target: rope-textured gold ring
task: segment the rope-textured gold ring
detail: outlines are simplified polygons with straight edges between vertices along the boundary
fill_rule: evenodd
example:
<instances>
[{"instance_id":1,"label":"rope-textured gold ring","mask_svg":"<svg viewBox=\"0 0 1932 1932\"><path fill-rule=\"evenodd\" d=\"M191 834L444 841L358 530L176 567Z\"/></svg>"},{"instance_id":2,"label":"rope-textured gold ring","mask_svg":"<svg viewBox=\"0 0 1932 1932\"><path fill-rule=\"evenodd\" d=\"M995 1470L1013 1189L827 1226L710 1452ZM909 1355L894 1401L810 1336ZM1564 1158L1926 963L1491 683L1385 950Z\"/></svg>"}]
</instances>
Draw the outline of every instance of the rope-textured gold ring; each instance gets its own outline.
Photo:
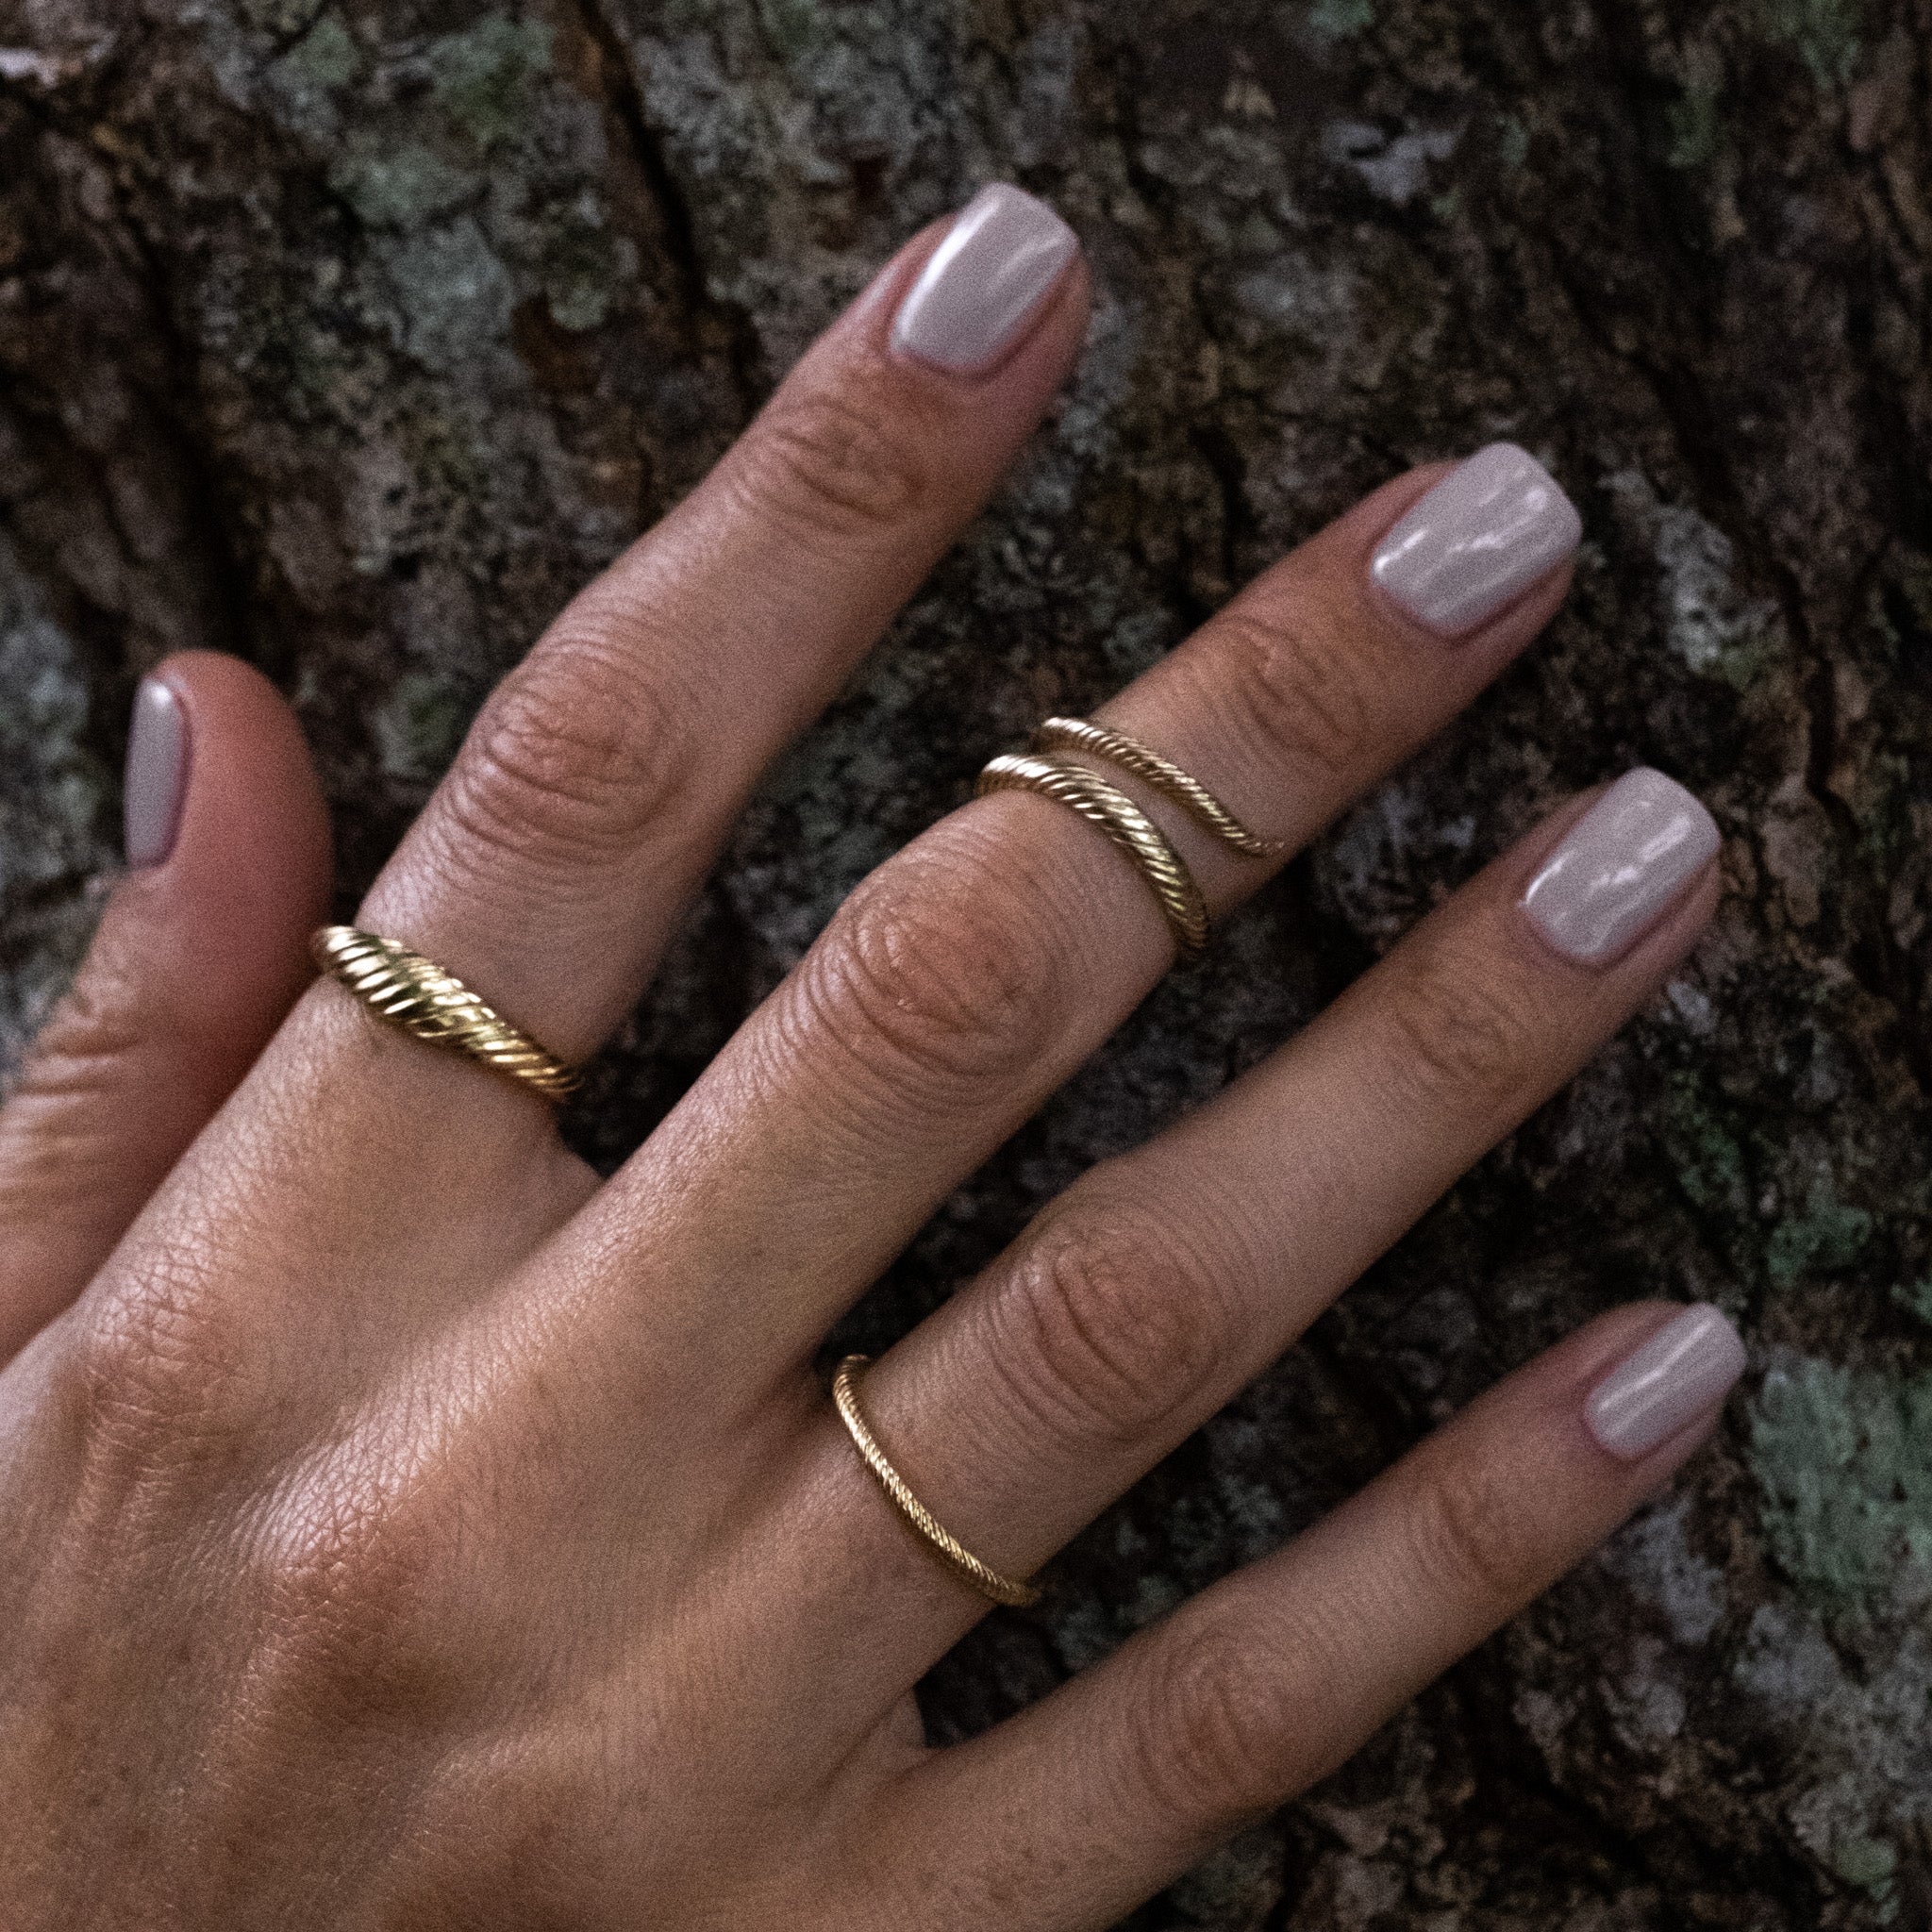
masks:
<instances>
[{"instance_id":1,"label":"rope-textured gold ring","mask_svg":"<svg viewBox=\"0 0 1932 1932\"><path fill-rule=\"evenodd\" d=\"M1046 719L1032 734L1030 745L1035 753L1075 748L1101 758L1142 779L1237 851L1254 858L1276 858L1286 850L1285 841L1261 838L1252 832L1194 777L1139 740L1086 720L1057 716Z\"/></svg>"},{"instance_id":2,"label":"rope-textured gold ring","mask_svg":"<svg viewBox=\"0 0 1932 1932\"><path fill-rule=\"evenodd\" d=\"M311 938L311 953L319 968L339 981L378 1016L421 1040L460 1051L555 1102L567 1097L580 1082L581 1074L550 1054L488 1005L455 975L392 940L347 926L332 925L320 928Z\"/></svg>"},{"instance_id":3,"label":"rope-textured gold ring","mask_svg":"<svg viewBox=\"0 0 1932 1932\"><path fill-rule=\"evenodd\" d=\"M972 1554L922 1504L881 1449L859 1407L858 1398L858 1372L866 1366L869 1357L857 1354L843 1358L836 1373L831 1391L838 1413L859 1455L898 1514L955 1576L995 1604L1024 1607L1038 1601L1041 1591L1030 1582L1007 1577Z\"/></svg>"},{"instance_id":4,"label":"rope-textured gold ring","mask_svg":"<svg viewBox=\"0 0 1932 1932\"><path fill-rule=\"evenodd\" d=\"M1004 755L991 760L980 773L975 795L1008 790L1029 790L1065 805L1094 824L1131 859L1152 891L1184 958L1197 957L1206 947L1208 924L1205 900L1188 865L1147 814L1120 787L1068 757ZM1031 754L1071 750L1097 758L1143 781L1240 853L1252 858L1278 858L1285 846L1254 834L1194 777L1141 741L1091 721L1057 716L1045 720L1031 736Z\"/></svg>"},{"instance_id":5,"label":"rope-textured gold ring","mask_svg":"<svg viewBox=\"0 0 1932 1932\"><path fill-rule=\"evenodd\" d=\"M980 773L975 795L1009 790L1031 791L1064 805L1095 825L1131 859L1153 892L1184 957L1194 957L1206 948L1208 925L1205 901L1190 869L1152 820L1117 786L1083 766L1066 760L1008 754L994 758Z\"/></svg>"}]
</instances>

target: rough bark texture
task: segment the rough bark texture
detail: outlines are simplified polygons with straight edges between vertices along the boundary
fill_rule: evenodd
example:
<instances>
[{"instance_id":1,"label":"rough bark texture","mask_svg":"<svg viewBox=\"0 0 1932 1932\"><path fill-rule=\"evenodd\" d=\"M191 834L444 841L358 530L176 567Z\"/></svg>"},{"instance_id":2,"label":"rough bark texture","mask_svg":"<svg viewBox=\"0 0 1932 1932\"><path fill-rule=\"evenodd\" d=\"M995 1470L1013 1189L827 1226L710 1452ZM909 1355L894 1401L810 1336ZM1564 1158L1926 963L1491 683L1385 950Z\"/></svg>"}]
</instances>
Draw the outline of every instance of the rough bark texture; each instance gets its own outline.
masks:
<instances>
[{"instance_id":1,"label":"rough bark texture","mask_svg":"<svg viewBox=\"0 0 1932 1932\"><path fill-rule=\"evenodd\" d=\"M1209 964L1163 987L1092 1068L952 1204L852 1325L874 1344L905 1327L1086 1160L1139 1138L1266 1050L1558 794L1647 759L1694 784L1724 824L1730 894L1712 937L1664 1003L1468 1181L1295 1352L1066 1554L1040 1613L993 1618L929 1686L934 1729L957 1734L1027 1701L1211 1577L1280 1541L1497 1374L1594 1310L1636 1292L1716 1298L1747 1324L1755 1366L1720 1444L1678 1493L1408 1712L1350 1768L1149 1905L1134 1925L1397 1932L1917 1926L1932 1916L1932 3L1914 0L0 0L0 1034L11 1053L72 965L115 858L116 765L132 679L171 647L208 642L255 658L293 691L326 767L352 893L423 799L480 696L575 586L691 482L893 242L994 175L1049 194L1085 237L1101 291L1090 356L1015 484L753 811L669 970L574 1124L600 1160L630 1147L866 869L961 796L976 765L1045 709L1083 708L1170 645L1250 574L1401 465L1509 435L1541 453L1579 499L1590 534L1568 614L1498 690L1229 926Z\"/></svg>"}]
</instances>

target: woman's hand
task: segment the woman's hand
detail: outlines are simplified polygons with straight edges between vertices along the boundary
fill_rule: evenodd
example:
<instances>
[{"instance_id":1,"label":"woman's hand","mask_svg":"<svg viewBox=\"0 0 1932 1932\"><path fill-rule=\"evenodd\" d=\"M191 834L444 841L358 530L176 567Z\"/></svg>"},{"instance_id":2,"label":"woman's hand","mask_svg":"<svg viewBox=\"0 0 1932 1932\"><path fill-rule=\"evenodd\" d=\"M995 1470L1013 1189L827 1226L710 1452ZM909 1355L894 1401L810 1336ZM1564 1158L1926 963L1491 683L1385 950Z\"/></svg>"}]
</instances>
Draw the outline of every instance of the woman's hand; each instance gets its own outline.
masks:
<instances>
[{"instance_id":1,"label":"woman's hand","mask_svg":"<svg viewBox=\"0 0 1932 1932\"><path fill-rule=\"evenodd\" d=\"M1517 1374L1281 1555L1221 1583L1023 1717L943 1752L923 1743L911 1687L986 1608L893 1515L829 1406L814 1360L827 1331L941 1199L1079 1065L1171 963L1170 935L1134 868L1071 810L1010 792L959 809L872 876L643 1148L600 1186L527 1091L380 1024L334 983L291 1001L325 866L314 792L287 717L251 674L192 658L164 666L134 760L135 858L79 989L0 1123L9 1365L0 1388L0 1892L8 1927L1069 1927L1105 1924L1231 1829L1331 1770L1433 1674L1514 1612L1661 1484L1707 1431L1740 1356L1714 1312L1623 1308ZM1713 905L1715 830L1687 793L1640 774L1499 858L1290 1045L1144 1148L1094 1169L869 1374L863 1397L877 1438L938 1519L997 1569L1029 1573L1281 1350L1475 1158L1560 1085L1658 986ZM371 894L358 922L437 958L561 1056L589 1055L628 1009L761 768L825 701L999 478L1070 368L1087 319L1085 272L1054 217L1008 189L914 242L809 355L708 481L574 604L486 707L451 773ZM1532 462L1507 449L1392 482L1269 573L1100 715L1193 770L1257 831L1296 847L1450 716L1531 640L1563 595L1575 513ZM1145 795L1220 911L1268 875Z\"/></svg>"}]
</instances>

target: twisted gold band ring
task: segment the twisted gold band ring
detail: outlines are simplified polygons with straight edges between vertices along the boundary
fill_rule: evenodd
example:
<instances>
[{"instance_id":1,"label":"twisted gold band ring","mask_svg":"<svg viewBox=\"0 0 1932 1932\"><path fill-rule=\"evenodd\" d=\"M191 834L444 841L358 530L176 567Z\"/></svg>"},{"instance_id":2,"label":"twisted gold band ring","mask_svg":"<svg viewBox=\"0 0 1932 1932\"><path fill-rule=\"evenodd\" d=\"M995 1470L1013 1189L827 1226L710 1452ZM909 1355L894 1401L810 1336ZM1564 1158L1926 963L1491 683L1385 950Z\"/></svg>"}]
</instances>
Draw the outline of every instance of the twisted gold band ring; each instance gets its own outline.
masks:
<instances>
[{"instance_id":1,"label":"twisted gold band ring","mask_svg":"<svg viewBox=\"0 0 1932 1932\"><path fill-rule=\"evenodd\" d=\"M1256 858L1278 858L1286 849L1284 841L1261 839L1234 817L1210 791L1191 774L1137 739L1085 720L1058 716L1047 718L1032 734L1029 747L1036 753L1065 749L1082 750L1144 780L1238 852Z\"/></svg>"},{"instance_id":2,"label":"twisted gold band ring","mask_svg":"<svg viewBox=\"0 0 1932 1932\"><path fill-rule=\"evenodd\" d=\"M311 938L311 954L320 970L335 978L380 1018L424 1041L460 1051L555 1102L567 1097L580 1082L581 1074L551 1055L500 1015L452 974L391 940L341 924L320 928Z\"/></svg>"},{"instance_id":3,"label":"twisted gold band ring","mask_svg":"<svg viewBox=\"0 0 1932 1932\"><path fill-rule=\"evenodd\" d=\"M1129 857L1152 891L1184 957L1194 957L1206 948L1208 920L1204 899L1190 869L1152 820L1117 786L1085 767L1070 761L1022 755L1002 755L989 762L977 780L977 796L1008 790L1030 791L1063 804L1092 824Z\"/></svg>"},{"instance_id":4,"label":"twisted gold band ring","mask_svg":"<svg viewBox=\"0 0 1932 1932\"><path fill-rule=\"evenodd\" d=\"M869 1358L859 1354L844 1357L836 1372L832 1391L838 1413L859 1455L900 1517L959 1580L998 1605L1024 1607L1040 1600L1041 1591L1031 1583L1004 1576L971 1553L921 1503L883 1452L864 1418L858 1402L858 1376Z\"/></svg>"},{"instance_id":5,"label":"twisted gold band ring","mask_svg":"<svg viewBox=\"0 0 1932 1932\"><path fill-rule=\"evenodd\" d=\"M1206 947L1208 924L1205 900L1188 865L1147 814L1117 785L1070 758L1035 755L1069 749L1097 758L1144 781L1238 852L1252 858L1279 857L1285 845L1254 834L1194 777L1137 739L1084 720L1053 716L1032 734L1030 754L997 756L980 773L975 795L1012 790L1032 791L1064 805L1092 824L1130 858L1153 893L1184 958L1197 957Z\"/></svg>"}]
</instances>

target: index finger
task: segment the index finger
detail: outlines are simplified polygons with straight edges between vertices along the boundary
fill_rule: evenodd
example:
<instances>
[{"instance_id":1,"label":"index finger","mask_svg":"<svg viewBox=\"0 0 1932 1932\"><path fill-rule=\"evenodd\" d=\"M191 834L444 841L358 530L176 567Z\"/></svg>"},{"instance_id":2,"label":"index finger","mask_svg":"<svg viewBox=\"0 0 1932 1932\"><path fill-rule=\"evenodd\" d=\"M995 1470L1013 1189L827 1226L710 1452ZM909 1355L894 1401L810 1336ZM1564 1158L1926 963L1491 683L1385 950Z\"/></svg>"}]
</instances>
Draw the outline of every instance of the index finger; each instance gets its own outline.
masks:
<instances>
[{"instance_id":1,"label":"index finger","mask_svg":"<svg viewBox=\"0 0 1932 1932\"><path fill-rule=\"evenodd\" d=\"M746 432L698 488L575 600L486 704L450 772L367 899L358 922L431 956L567 1060L591 1050L628 1008L744 799L768 762L823 707L993 489L1064 378L1084 335L1088 291L1074 235L1050 208L999 183L910 242L797 365Z\"/></svg>"}]
</instances>

